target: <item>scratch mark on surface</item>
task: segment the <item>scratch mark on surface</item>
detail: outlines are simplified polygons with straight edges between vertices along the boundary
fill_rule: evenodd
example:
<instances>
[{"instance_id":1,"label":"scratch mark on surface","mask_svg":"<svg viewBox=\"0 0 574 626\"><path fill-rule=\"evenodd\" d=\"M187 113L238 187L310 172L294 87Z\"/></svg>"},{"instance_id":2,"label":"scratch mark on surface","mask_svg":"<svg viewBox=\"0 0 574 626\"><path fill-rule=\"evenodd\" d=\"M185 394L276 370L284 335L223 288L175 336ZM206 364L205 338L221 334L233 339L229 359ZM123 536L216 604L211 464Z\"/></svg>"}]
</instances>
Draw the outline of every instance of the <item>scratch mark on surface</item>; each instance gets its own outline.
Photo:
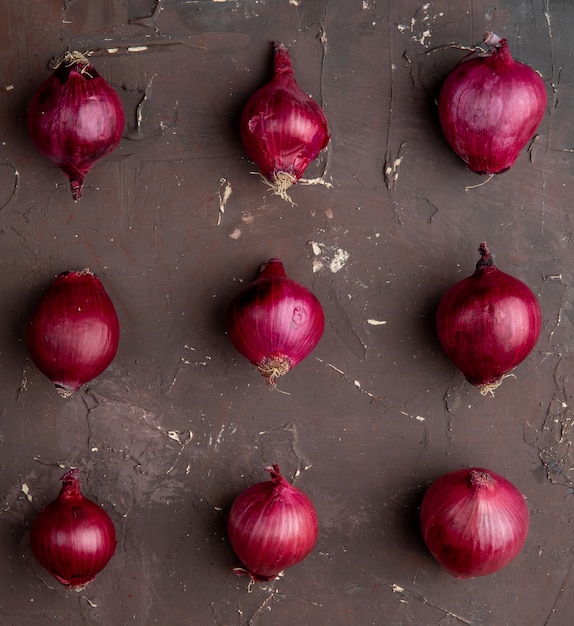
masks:
<instances>
[{"instance_id":1,"label":"scratch mark on surface","mask_svg":"<svg viewBox=\"0 0 574 626\"><path fill-rule=\"evenodd\" d=\"M387 189L394 190L399 177L399 168L404 157L401 153L406 142L401 142L395 158L391 160L390 154L387 154L387 158L385 159L384 170L384 178Z\"/></svg>"},{"instance_id":2,"label":"scratch mark on surface","mask_svg":"<svg viewBox=\"0 0 574 626\"><path fill-rule=\"evenodd\" d=\"M338 374L349 384L352 382L353 385L357 390L366 395L373 400L382 401L381 398L363 388L359 380L355 379L351 381L349 376L345 372L334 365L315 356L315 358L318 362L324 364L333 370Z\"/></svg>"},{"instance_id":3,"label":"scratch mark on surface","mask_svg":"<svg viewBox=\"0 0 574 626\"><path fill-rule=\"evenodd\" d=\"M8 162L0 164L0 165L11 168L14 174L14 185L11 193L7 200L0 206L0 211L2 211L11 201L16 199L17 197L20 186L20 174L16 166Z\"/></svg>"},{"instance_id":4,"label":"scratch mark on surface","mask_svg":"<svg viewBox=\"0 0 574 626\"><path fill-rule=\"evenodd\" d=\"M567 582L571 575L574 561L574 559L570 557L569 565L561 584L557 592L547 618L544 622L544 626L550 626L552 617L555 613L557 604L563 596L565 590L569 588L572 585L568 585Z\"/></svg>"},{"instance_id":5,"label":"scratch mark on surface","mask_svg":"<svg viewBox=\"0 0 574 626\"><path fill-rule=\"evenodd\" d=\"M154 30L157 35L160 32L157 26L157 22L160 14L163 9L163 0L156 0L155 6L152 12L149 16L131 19L128 23L131 25L140 25Z\"/></svg>"},{"instance_id":6,"label":"scratch mark on surface","mask_svg":"<svg viewBox=\"0 0 574 626\"><path fill-rule=\"evenodd\" d=\"M193 438L193 434L191 430L187 432L187 437L182 441L182 434L172 430L167 432L167 436L171 439L175 441L180 445L180 449L174 461L165 473L168 474L172 471L187 445L191 442Z\"/></svg>"},{"instance_id":7,"label":"scratch mark on surface","mask_svg":"<svg viewBox=\"0 0 574 626\"><path fill-rule=\"evenodd\" d=\"M219 181L218 191L219 203L219 208L217 224L219 226L221 223L222 217L225 211L226 205L231 195L232 191L232 186L226 179L222 177Z\"/></svg>"},{"instance_id":8,"label":"scratch mark on surface","mask_svg":"<svg viewBox=\"0 0 574 626\"><path fill-rule=\"evenodd\" d=\"M155 75L154 73L151 77L146 87L142 92L142 97L136 108L135 115L135 128L125 136L129 139L136 140L144 138L145 136L141 129L143 120L143 109L146 102L151 96L152 92L152 85Z\"/></svg>"}]
</instances>

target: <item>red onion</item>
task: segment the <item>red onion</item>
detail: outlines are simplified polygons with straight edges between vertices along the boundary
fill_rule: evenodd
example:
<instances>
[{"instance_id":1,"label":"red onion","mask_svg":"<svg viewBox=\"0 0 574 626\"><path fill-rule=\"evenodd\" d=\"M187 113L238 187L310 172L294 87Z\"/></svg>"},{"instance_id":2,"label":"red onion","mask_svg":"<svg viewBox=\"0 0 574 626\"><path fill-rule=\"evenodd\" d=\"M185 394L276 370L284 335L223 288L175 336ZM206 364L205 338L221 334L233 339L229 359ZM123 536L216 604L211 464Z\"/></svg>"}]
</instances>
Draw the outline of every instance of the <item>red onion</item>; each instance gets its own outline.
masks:
<instances>
[{"instance_id":1,"label":"red onion","mask_svg":"<svg viewBox=\"0 0 574 626\"><path fill-rule=\"evenodd\" d=\"M272 43L274 51L274 75L271 81L255 92L248 101L243 111L240 126L241 137L247 155L259 168L264 180L276 194L289 201L287 190L300 179L309 164L327 144L330 136L325 115L320 106L301 90L295 79L287 47L280 43Z\"/></svg>"},{"instance_id":2,"label":"red onion","mask_svg":"<svg viewBox=\"0 0 574 626\"><path fill-rule=\"evenodd\" d=\"M235 348L252 363L269 382L274 385L277 377L284 375L311 353L320 339L324 330L324 312L317 298L305 287L287 277L283 264L278 258L272 258L265 264L258 278L237 294L230 304L227 313L227 333Z\"/></svg>"},{"instance_id":3,"label":"red onion","mask_svg":"<svg viewBox=\"0 0 574 626\"><path fill-rule=\"evenodd\" d=\"M478 262L474 273L454 285L444 294L437 309L436 324L439 339L443 349L471 384L479 386L484 395L500 385L505 375L525 359L536 345L541 329L541 310L535 295L526 284L496 268L485 242L478 247L482 257Z\"/></svg>"},{"instance_id":4,"label":"red onion","mask_svg":"<svg viewBox=\"0 0 574 626\"><path fill-rule=\"evenodd\" d=\"M529 527L529 511L524 497L511 482L498 474L482 468L466 468L448 473L433 482L425 494L420 511L420 523L423 539L430 552L446 571L459 578L469 578L491 574L508 565L520 552L525 542Z\"/></svg>"},{"instance_id":5,"label":"red onion","mask_svg":"<svg viewBox=\"0 0 574 626\"><path fill-rule=\"evenodd\" d=\"M100 280L86 268L79 272L71 271L60 274L51 285L29 322L26 337L28 351L36 366L58 387L58 391L65 397L72 395L79 387L102 373L112 361L117 351L119 342L119 322L115 309Z\"/></svg>"},{"instance_id":6,"label":"red onion","mask_svg":"<svg viewBox=\"0 0 574 626\"><path fill-rule=\"evenodd\" d=\"M30 536L31 549L38 562L54 576L64 586L80 591L105 567L113 555L116 547L116 538L114 526L110 517L99 505L82 495L77 475L78 470L71 470L62 477L63 486L57 498L43 509L34 522Z\"/></svg>"},{"instance_id":7,"label":"red onion","mask_svg":"<svg viewBox=\"0 0 574 626\"><path fill-rule=\"evenodd\" d=\"M309 497L288 482L280 473L278 465L265 468L271 473L271 480L255 484L243 491L234 501L229 514L228 523L228 536L233 549L246 568L234 568L237 574L248 573L254 581L268 581L274 579L281 571L302 561L312 550L318 538L318 520L315 508Z\"/></svg>"},{"instance_id":8,"label":"red onion","mask_svg":"<svg viewBox=\"0 0 574 626\"><path fill-rule=\"evenodd\" d=\"M124 127L124 114L121 101L114 89L102 78L84 55L78 52L65 52L53 66L54 72L38 89L33 96L28 109L28 130L33 143L40 152L63 170L70 181L73 198L77 201L81 197L85 176L95 162L112 152L120 142Z\"/></svg>"},{"instance_id":9,"label":"red onion","mask_svg":"<svg viewBox=\"0 0 574 626\"><path fill-rule=\"evenodd\" d=\"M547 102L546 86L539 74L526 64L513 60L506 40L488 32L483 39L489 50L462 62L450 73L443 85L439 98L439 116L445 136L456 154L475 172L481 174L495 174L503 172L512 166L521 151L532 137L543 118Z\"/></svg>"}]
</instances>

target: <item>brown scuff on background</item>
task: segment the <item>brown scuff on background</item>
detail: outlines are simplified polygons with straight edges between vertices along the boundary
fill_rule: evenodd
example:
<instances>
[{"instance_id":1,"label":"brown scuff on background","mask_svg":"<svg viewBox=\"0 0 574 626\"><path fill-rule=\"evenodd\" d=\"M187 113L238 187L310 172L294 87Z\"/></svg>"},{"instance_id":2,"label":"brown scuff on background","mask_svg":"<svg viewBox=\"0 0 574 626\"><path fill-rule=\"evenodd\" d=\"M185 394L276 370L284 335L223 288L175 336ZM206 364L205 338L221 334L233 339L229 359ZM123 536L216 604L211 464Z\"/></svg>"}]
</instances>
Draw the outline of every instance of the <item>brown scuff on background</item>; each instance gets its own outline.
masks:
<instances>
[{"instance_id":1,"label":"brown scuff on background","mask_svg":"<svg viewBox=\"0 0 574 626\"><path fill-rule=\"evenodd\" d=\"M105 2L6 0L0 22L0 273L2 288L0 340L0 622L5 626L242 625L311 624L485 626L566 626L573 602L572 366L572 204L573 174L571 7L568 1L263 0L195 1L109 0ZM447 146L438 125L435 102L442 80L464 53L453 49L430 50L452 42L476 44L487 29L508 38L513 55L540 70L548 87L549 107L536 139L511 170L474 189L483 179L468 171ZM472 272L482 240L488 241L498 267L524 280L540 298L544 319L539 345L490 398L468 385L440 350L433 327L435 305L449 285ZM505 475L526 494L533 519L526 546L513 565L484 579L459 581L444 573L426 551L417 531L418 503L429 481L462 465L481 465ZM74 205L63 173L34 150L25 129L26 106L34 90L48 76L47 62L67 48L94 51L92 62L123 98L127 122L120 148L89 172L82 200ZM69 400L62 400L29 359L22 339L27 317L57 272L86 267L98 273L116 306L122 327L120 350L111 368ZM270 39L288 44L299 85L324 106L333 136L327 151L306 173L312 183L293 188L294 207L269 194L243 153L238 131L240 110L251 93L268 79L271 70ZM228 300L273 256L281 257L290 276L313 289L325 308L328 327L315 352L280 382L281 393L274 392L225 338L223 320ZM228 507L242 489L265 478L264 465L274 462L315 501L320 521L320 539L311 556L273 582L252 586L230 570L237 563L224 533ZM84 491L110 512L118 532L118 548L107 568L80 594L67 592L33 561L28 545L29 526L41 508L56 496L64 466L81 466Z\"/></svg>"}]
</instances>

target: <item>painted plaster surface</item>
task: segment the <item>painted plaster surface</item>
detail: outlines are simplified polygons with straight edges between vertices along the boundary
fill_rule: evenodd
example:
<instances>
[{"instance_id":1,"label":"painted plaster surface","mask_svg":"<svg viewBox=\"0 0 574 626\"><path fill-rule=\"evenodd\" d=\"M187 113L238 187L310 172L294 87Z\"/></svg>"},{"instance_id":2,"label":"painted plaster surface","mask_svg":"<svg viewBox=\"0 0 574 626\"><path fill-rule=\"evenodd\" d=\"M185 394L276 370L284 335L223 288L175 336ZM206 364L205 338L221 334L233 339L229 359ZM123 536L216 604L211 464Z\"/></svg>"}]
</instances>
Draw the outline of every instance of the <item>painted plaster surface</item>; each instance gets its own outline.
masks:
<instances>
[{"instance_id":1,"label":"painted plaster surface","mask_svg":"<svg viewBox=\"0 0 574 626\"><path fill-rule=\"evenodd\" d=\"M574 505L574 340L572 214L574 174L572 6L569 0L225 0L42 0L4 0L0 24L0 611L2 626L246 626L322 625L567 626L572 621ZM447 44L476 45L488 29L507 38L514 56L539 70L548 88L549 108L536 136L511 170L488 181L467 170L442 138L435 106L441 82L465 53ZM445 289L473 271L480 241L487 241L499 268L524 280L540 299L544 323L537 348L491 398L469 385L440 349L434 329L434 310ZM487 467L508 477L527 497L532 522L525 548L513 564L491 577L462 581L445 574L425 549L416 526L419 503L430 480L468 464ZM74 204L64 174L35 150L26 133L26 107L34 90L48 75L48 62L67 48L90 52L100 74L119 92L127 117L121 146L89 172L82 199ZM110 369L64 401L29 359L23 339L27 318L57 273L88 267L101 278L119 313L121 345ZM243 153L237 124L246 99L270 77L272 39L288 45L299 85L322 105L329 121L332 141L292 192L293 206L270 194ZM230 300L270 257L281 257L290 276L312 289L324 306L326 332L313 354L271 389L225 337L224 314ZM273 463L314 500L320 520L320 538L310 557L274 581L255 585L231 572L237 562L225 535L226 516L233 499L246 487L267 478L264 467ZM68 592L32 559L28 539L31 522L59 490L59 478L70 466L81 467L84 492L108 511L117 529L118 547L107 568L82 593Z\"/></svg>"}]
</instances>

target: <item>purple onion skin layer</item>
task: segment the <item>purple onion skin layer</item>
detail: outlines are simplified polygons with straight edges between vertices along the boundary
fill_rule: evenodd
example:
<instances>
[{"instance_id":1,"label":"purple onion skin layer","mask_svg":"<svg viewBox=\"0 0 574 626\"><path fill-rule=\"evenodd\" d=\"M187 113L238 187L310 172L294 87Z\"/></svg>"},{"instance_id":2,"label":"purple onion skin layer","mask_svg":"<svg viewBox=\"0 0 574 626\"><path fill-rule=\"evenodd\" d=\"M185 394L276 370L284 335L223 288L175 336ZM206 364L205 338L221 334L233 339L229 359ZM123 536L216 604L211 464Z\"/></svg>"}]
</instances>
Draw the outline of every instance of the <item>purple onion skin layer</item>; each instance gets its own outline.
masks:
<instances>
[{"instance_id":1,"label":"purple onion skin layer","mask_svg":"<svg viewBox=\"0 0 574 626\"><path fill-rule=\"evenodd\" d=\"M447 572L458 578L470 578L492 574L507 566L521 551L528 535L530 514L524 497L509 480L491 471L481 468L465 468L444 475L433 482L425 494L420 511L420 523L423 540L433 556Z\"/></svg>"},{"instance_id":2,"label":"purple onion skin layer","mask_svg":"<svg viewBox=\"0 0 574 626\"><path fill-rule=\"evenodd\" d=\"M273 383L278 376L284 375L310 354L318 343L323 333L325 324L324 312L318 300L312 292L287 276L282 262L275 258L269 260L256 280L237 294L228 307L226 324L228 337L237 350L260 370L261 374Z\"/></svg>"},{"instance_id":3,"label":"purple onion skin layer","mask_svg":"<svg viewBox=\"0 0 574 626\"><path fill-rule=\"evenodd\" d=\"M50 286L30 320L27 328L26 343L31 358L40 371L54 383L63 396L72 395L77 389L103 372L114 359L119 345L120 325L115 309L100 280L87 269L79 272L71 271L60 274Z\"/></svg>"},{"instance_id":4,"label":"purple onion skin layer","mask_svg":"<svg viewBox=\"0 0 574 626\"><path fill-rule=\"evenodd\" d=\"M444 134L454 151L468 166L470 170L480 174L497 174L509 169L516 160L519 154L533 136L543 118L547 104L547 91L544 82L538 73L526 64L513 60L506 40L495 37L497 42L486 56L476 56L460 63L449 75L445 81L439 96L439 116Z\"/></svg>"},{"instance_id":5,"label":"purple onion skin layer","mask_svg":"<svg viewBox=\"0 0 574 626\"><path fill-rule=\"evenodd\" d=\"M115 552L116 542L115 528L110 517L99 505L82 495L75 469L62 476L63 485L58 497L40 512L33 524L30 535L31 549L37 561L64 586L80 591L105 567Z\"/></svg>"},{"instance_id":6,"label":"purple onion skin layer","mask_svg":"<svg viewBox=\"0 0 574 626\"><path fill-rule=\"evenodd\" d=\"M473 274L452 286L441 299L436 314L436 327L439 340L444 351L471 384L481 387L485 393L500 384L504 376L525 359L535 346L540 334L542 319L541 309L536 297L527 285L518 279L503 272L494 266L490 252L483 241L479 249L482 255Z\"/></svg>"},{"instance_id":7,"label":"purple onion skin layer","mask_svg":"<svg viewBox=\"0 0 574 626\"><path fill-rule=\"evenodd\" d=\"M95 163L112 152L119 145L124 129L124 113L121 101L116 92L88 61L83 56L83 61L64 60L34 94L28 107L28 132L36 148L45 156L60 167L69 179L73 197L76 201L81 197L85 176Z\"/></svg>"},{"instance_id":8,"label":"purple onion skin layer","mask_svg":"<svg viewBox=\"0 0 574 626\"><path fill-rule=\"evenodd\" d=\"M320 106L298 86L294 75L288 50L282 43L273 43L274 55L274 75L272 80L254 93L244 107L240 124L241 138L247 155L258 167L261 173L273 186L278 185L280 190L282 178L287 187L299 180L308 166L328 144L330 138L326 116ZM276 193L283 195L279 189Z\"/></svg>"},{"instance_id":9,"label":"purple onion skin layer","mask_svg":"<svg viewBox=\"0 0 574 626\"><path fill-rule=\"evenodd\" d=\"M230 511L228 521L228 538L234 550L246 569L240 568L234 569L238 574L247 572L254 581L272 581L281 571L298 563L307 557L315 545L318 538L318 517L312 501L301 491L292 485L280 474L278 465L266 469L271 473L271 480L255 484L243 491L235 500Z\"/></svg>"}]
</instances>

